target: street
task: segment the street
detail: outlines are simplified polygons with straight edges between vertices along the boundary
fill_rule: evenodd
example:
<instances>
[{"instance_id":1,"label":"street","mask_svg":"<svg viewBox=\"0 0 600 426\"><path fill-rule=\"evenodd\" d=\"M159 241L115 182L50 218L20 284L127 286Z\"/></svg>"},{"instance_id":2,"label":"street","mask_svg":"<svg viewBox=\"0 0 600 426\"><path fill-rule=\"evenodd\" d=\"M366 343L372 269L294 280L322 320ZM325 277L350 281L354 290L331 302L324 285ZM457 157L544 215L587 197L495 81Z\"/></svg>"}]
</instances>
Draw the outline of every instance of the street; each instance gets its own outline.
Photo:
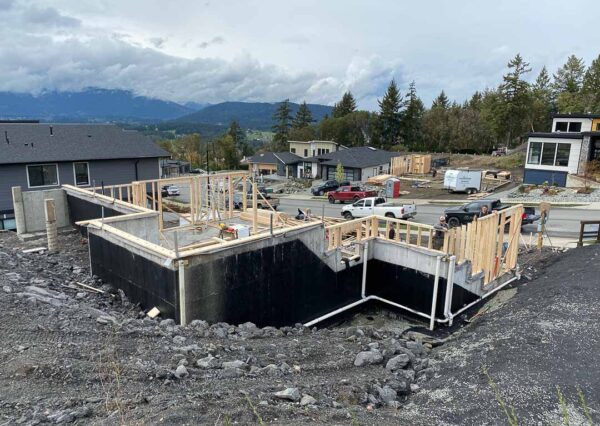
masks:
<instances>
[{"instance_id":1,"label":"street","mask_svg":"<svg viewBox=\"0 0 600 426\"><path fill-rule=\"evenodd\" d=\"M562 208L552 207L549 218L546 226L546 230L549 237L578 238L581 220L600 220L600 212L588 209L566 208ZM340 213L342 208L341 204L331 204L325 200L288 198L289 197L281 197L278 210L289 214L296 215L299 208L302 209L310 208L313 214L318 216L323 215L333 217L341 217ZM429 204L419 204L417 207L417 216L412 220L421 223L434 225L439 221L439 217L449 205ZM181 195L176 197L185 202L189 202L189 192L186 186L180 186ZM523 226L523 234L526 235L537 232L537 223ZM590 225L587 230L595 229Z\"/></svg>"},{"instance_id":2,"label":"street","mask_svg":"<svg viewBox=\"0 0 600 426\"><path fill-rule=\"evenodd\" d=\"M550 212L549 219L546 226L547 234L551 237L560 237L577 238L579 234L580 220L596 220L600 219L600 212L594 210L570 208L554 208ZM316 200L303 200L281 197L280 202L279 211L296 215L298 208L303 209L310 208L313 214L318 216L323 214L323 206L325 216L337 217L341 217L340 212L343 205L337 204L330 204L326 201ZM419 204L417 207L417 215L413 220L416 222L433 225L437 223L441 214L450 206L445 205L427 204ZM530 232L537 233L537 224L523 226L523 234L527 236Z\"/></svg>"}]
</instances>

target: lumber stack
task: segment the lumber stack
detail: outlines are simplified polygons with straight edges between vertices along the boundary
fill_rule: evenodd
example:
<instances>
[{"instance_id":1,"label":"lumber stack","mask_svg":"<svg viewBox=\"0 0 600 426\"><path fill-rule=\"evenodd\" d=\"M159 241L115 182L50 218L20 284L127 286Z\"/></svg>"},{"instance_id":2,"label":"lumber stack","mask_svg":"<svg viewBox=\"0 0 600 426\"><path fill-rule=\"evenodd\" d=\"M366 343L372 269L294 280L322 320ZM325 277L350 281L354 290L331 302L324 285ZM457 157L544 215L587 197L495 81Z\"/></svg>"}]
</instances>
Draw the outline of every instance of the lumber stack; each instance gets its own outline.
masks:
<instances>
[{"instance_id":1,"label":"lumber stack","mask_svg":"<svg viewBox=\"0 0 600 426\"><path fill-rule=\"evenodd\" d=\"M432 158L430 154L411 154L413 155L408 155L393 157L391 160L391 173L396 176L408 174L428 174L431 170L431 164Z\"/></svg>"}]
</instances>

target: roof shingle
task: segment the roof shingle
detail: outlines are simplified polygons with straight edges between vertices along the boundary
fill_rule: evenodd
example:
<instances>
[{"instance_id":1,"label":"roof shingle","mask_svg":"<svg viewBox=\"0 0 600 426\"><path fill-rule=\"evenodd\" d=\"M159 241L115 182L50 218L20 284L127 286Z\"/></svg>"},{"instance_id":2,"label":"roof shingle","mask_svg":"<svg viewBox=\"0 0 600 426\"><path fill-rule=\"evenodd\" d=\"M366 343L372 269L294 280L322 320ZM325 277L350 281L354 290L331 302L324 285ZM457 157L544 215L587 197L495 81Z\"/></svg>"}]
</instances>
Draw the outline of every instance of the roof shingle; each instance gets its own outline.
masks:
<instances>
[{"instance_id":1,"label":"roof shingle","mask_svg":"<svg viewBox=\"0 0 600 426\"><path fill-rule=\"evenodd\" d=\"M9 164L47 162L142 158L171 157L168 153L157 145L148 137L136 131L124 130L113 124L70 124L0 123L0 164Z\"/></svg>"}]
</instances>

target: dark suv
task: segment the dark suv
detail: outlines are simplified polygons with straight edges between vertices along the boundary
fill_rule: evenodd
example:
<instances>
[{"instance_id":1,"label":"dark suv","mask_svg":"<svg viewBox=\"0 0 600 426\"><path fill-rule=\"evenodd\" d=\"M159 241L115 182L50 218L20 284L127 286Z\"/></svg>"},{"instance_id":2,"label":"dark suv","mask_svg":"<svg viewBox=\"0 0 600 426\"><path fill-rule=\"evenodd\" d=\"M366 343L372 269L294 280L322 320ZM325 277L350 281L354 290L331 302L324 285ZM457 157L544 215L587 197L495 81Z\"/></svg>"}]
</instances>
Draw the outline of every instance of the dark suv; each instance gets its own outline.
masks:
<instances>
[{"instance_id":1,"label":"dark suv","mask_svg":"<svg viewBox=\"0 0 600 426\"><path fill-rule=\"evenodd\" d=\"M330 191L334 191L341 186L351 186L350 182L346 181L342 182L338 182L337 180L329 180L324 182L320 185L312 188L311 189L312 194L316 196L321 196Z\"/></svg>"},{"instance_id":2,"label":"dark suv","mask_svg":"<svg viewBox=\"0 0 600 426\"><path fill-rule=\"evenodd\" d=\"M489 211L497 211L505 209L509 207L508 205L502 205L500 200L476 200L457 207L452 207L445 210L446 221L449 227L455 227L472 222L474 218L480 214L483 205L487 205Z\"/></svg>"}]
</instances>

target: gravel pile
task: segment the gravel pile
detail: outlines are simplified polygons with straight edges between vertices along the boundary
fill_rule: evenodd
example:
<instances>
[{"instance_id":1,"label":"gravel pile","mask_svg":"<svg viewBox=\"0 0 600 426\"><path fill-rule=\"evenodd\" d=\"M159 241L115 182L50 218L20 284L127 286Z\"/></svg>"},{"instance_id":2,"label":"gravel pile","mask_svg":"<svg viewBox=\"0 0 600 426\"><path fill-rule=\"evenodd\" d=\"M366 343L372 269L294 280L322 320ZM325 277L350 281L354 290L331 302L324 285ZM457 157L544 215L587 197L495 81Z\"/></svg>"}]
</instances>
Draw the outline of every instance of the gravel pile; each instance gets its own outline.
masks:
<instances>
[{"instance_id":1,"label":"gravel pile","mask_svg":"<svg viewBox=\"0 0 600 426\"><path fill-rule=\"evenodd\" d=\"M282 424L396 423L410 395L418 392L436 374L429 362L431 348L440 342L415 332L362 326L307 329L301 325L279 328L268 327L260 328L251 323L232 325L224 323L211 324L197 320L183 328L170 319L150 319L120 291L89 275L87 242L76 233L60 237L61 253L23 253L23 249L42 243L20 243L12 233L0 233L0 388L0 424L117 424L247 424L261 421Z\"/></svg>"}]
</instances>

